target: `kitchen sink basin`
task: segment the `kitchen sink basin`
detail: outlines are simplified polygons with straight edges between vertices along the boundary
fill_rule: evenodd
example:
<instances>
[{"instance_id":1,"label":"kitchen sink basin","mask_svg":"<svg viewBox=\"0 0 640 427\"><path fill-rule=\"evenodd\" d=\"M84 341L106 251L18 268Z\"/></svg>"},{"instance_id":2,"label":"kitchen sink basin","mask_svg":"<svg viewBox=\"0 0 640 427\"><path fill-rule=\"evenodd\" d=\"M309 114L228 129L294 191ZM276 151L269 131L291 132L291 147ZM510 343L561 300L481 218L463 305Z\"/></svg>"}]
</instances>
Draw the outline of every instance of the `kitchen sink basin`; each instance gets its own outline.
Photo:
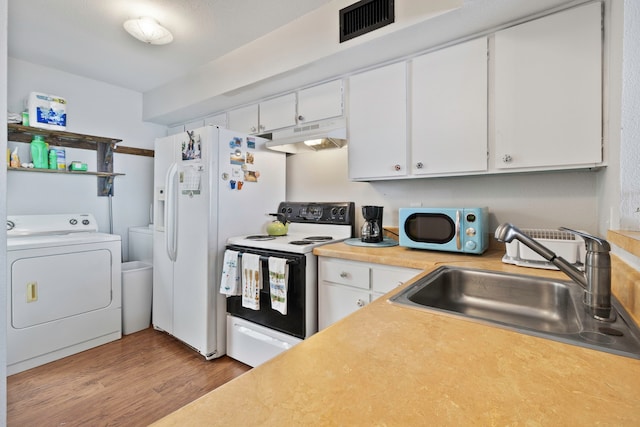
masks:
<instances>
[{"instance_id":1,"label":"kitchen sink basin","mask_svg":"<svg viewBox=\"0 0 640 427\"><path fill-rule=\"evenodd\" d=\"M438 268L388 300L399 305L448 314L479 322L487 323L527 334L640 359L640 331L616 299L612 298L612 315L610 320L597 320L589 315L582 301L583 289L574 281L566 281L523 275L445 266Z\"/></svg>"}]
</instances>

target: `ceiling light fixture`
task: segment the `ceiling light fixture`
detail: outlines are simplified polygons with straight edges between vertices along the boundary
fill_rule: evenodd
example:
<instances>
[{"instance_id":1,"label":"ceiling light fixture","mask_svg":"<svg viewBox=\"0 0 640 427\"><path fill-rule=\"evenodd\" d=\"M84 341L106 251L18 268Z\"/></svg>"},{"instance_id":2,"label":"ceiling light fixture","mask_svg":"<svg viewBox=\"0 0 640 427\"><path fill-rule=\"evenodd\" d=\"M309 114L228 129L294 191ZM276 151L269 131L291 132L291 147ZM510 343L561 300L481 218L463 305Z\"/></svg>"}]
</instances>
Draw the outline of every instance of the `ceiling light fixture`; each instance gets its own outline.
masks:
<instances>
[{"instance_id":1,"label":"ceiling light fixture","mask_svg":"<svg viewBox=\"0 0 640 427\"><path fill-rule=\"evenodd\" d=\"M127 32L137 39L148 44L163 45L172 42L173 36L170 31L162 26L155 20L149 17L139 17L141 18L127 20L123 26Z\"/></svg>"}]
</instances>

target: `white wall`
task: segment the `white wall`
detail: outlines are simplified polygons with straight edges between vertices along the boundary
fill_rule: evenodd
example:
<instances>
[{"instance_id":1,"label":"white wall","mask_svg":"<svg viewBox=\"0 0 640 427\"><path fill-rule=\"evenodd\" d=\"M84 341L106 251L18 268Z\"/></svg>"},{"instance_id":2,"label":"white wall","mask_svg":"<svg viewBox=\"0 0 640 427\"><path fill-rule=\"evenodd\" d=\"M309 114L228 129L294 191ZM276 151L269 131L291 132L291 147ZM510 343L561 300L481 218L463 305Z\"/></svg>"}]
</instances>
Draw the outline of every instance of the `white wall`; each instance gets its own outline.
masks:
<instances>
[{"instance_id":1,"label":"white wall","mask_svg":"<svg viewBox=\"0 0 640 427\"><path fill-rule=\"evenodd\" d=\"M625 0L624 5L623 60L622 69L622 100L621 104L622 116L621 124L620 169L620 195L621 199L620 212L620 229L640 230L640 3L636 0Z\"/></svg>"},{"instance_id":2,"label":"white wall","mask_svg":"<svg viewBox=\"0 0 640 427\"><path fill-rule=\"evenodd\" d=\"M124 146L153 149L155 137L167 135L165 126L142 122L142 94L93 80L16 59L8 58L8 109L15 113L24 110L24 100L32 90L64 97L67 101L67 131L121 139ZM62 175L10 172L7 178L7 214L35 214L89 212L97 218L100 231L109 233L109 197L97 197L97 178L92 176ZM152 203L153 181L153 158L133 155L115 154L113 171L126 174L115 178L113 203L113 233L122 236L124 260L127 260L127 229L131 226L145 225L149 223L149 208ZM78 160L87 162L90 170L96 171L96 151L66 148L66 161ZM21 160L29 159L29 144L9 142L9 147L19 146Z\"/></svg>"},{"instance_id":3,"label":"white wall","mask_svg":"<svg viewBox=\"0 0 640 427\"><path fill-rule=\"evenodd\" d=\"M287 156L287 199L294 201L354 201L358 209L363 205L370 204L384 206L383 224L387 226L398 226L398 208L416 205L435 207L488 206L490 213L490 229L495 229L500 222L511 222L523 228L556 228L560 226L567 226L596 233L598 225L597 200L597 178L604 171L575 171L427 179L418 179L372 182L352 182L348 180L347 163L347 148ZM363 225L359 209L356 217L358 227Z\"/></svg>"},{"instance_id":4,"label":"white wall","mask_svg":"<svg viewBox=\"0 0 640 427\"><path fill-rule=\"evenodd\" d=\"M7 307L6 296L6 262L6 228L0 232L0 307L4 308L0 310L0 425L6 425L7 409L6 400L6 318L4 306ZM6 149L6 102L7 74L6 70L7 46L7 1L0 3L0 153L5 153ZM6 194L6 155L0 156L0 194ZM0 221L6 222L6 205L3 201L0 205Z\"/></svg>"}]
</instances>

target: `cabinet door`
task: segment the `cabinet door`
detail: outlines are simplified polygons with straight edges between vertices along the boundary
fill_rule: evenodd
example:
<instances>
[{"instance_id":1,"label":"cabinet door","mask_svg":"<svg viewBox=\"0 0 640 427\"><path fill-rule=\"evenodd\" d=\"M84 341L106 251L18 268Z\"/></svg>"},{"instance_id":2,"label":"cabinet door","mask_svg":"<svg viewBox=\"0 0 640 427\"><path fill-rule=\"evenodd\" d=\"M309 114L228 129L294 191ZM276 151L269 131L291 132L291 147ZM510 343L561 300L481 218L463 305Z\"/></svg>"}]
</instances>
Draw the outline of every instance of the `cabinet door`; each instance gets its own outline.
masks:
<instances>
[{"instance_id":1,"label":"cabinet door","mask_svg":"<svg viewBox=\"0 0 640 427\"><path fill-rule=\"evenodd\" d=\"M300 124L336 117L342 116L343 112L343 89L342 80L337 80L298 91L298 123Z\"/></svg>"},{"instance_id":2,"label":"cabinet door","mask_svg":"<svg viewBox=\"0 0 640 427\"><path fill-rule=\"evenodd\" d=\"M356 180L403 177L407 175L407 128L406 63L394 64L353 76L349 80L349 133L348 154L349 178Z\"/></svg>"},{"instance_id":3,"label":"cabinet door","mask_svg":"<svg viewBox=\"0 0 640 427\"><path fill-rule=\"evenodd\" d=\"M254 104L234 110L228 112L228 128L232 130L244 133L253 134L258 133L258 105Z\"/></svg>"},{"instance_id":4,"label":"cabinet door","mask_svg":"<svg viewBox=\"0 0 640 427\"><path fill-rule=\"evenodd\" d=\"M370 292L340 285L336 285L325 281L320 281L318 289L318 313L319 331L354 312L370 302Z\"/></svg>"},{"instance_id":5,"label":"cabinet door","mask_svg":"<svg viewBox=\"0 0 640 427\"><path fill-rule=\"evenodd\" d=\"M422 272L423 270L391 266L386 266L374 265L371 269L371 287L374 293L384 294L403 284Z\"/></svg>"},{"instance_id":6,"label":"cabinet door","mask_svg":"<svg viewBox=\"0 0 640 427\"><path fill-rule=\"evenodd\" d=\"M224 128L227 128L227 115L226 113L222 113L212 116L206 117L204 120L204 125L206 126L210 125L217 126Z\"/></svg>"},{"instance_id":7,"label":"cabinet door","mask_svg":"<svg viewBox=\"0 0 640 427\"><path fill-rule=\"evenodd\" d=\"M421 56L412 60L411 115L411 172L416 175L435 174L452 174L464 172L487 171L487 38L480 38Z\"/></svg>"},{"instance_id":8,"label":"cabinet door","mask_svg":"<svg viewBox=\"0 0 640 427\"><path fill-rule=\"evenodd\" d=\"M295 126L296 122L296 97L295 93L292 93L269 100L260 103L260 132L268 131L293 126Z\"/></svg>"},{"instance_id":9,"label":"cabinet door","mask_svg":"<svg viewBox=\"0 0 640 427\"><path fill-rule=\"evenodd\" d=\"M203 127L205 123L204 124L204 120L196 120L198 121L188 122L190 123L185 123L184 127L185 131L189 131Z\"/></svg>"},{"instance_id":10,"label":"cabinet door","mask_svg":"<svg viewBox=\"0 0 640 427\"><path fill-rule=\"evenodd\" d=\"M602 53L601 14L601 3L593 3L555 14L497 32L495 38L495 150L493 161L496 169L529 168L545 169L597 164L602 162L601 129L601 57Z\"/></svg>"}]
</instances>

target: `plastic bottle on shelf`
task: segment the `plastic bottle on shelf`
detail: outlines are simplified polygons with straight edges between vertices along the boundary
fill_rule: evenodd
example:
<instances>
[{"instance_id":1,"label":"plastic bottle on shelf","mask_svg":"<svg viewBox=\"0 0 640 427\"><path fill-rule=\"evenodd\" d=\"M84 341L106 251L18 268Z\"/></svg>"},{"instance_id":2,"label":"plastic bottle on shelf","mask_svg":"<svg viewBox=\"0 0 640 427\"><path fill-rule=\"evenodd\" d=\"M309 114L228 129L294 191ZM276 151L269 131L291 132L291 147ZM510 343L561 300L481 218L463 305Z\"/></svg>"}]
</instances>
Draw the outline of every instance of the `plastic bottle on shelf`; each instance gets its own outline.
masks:
<instances>
[{"instance_id":1,"label":"plastic bottle on shelf","mask_svg":"<svg viewBox=\"0 0 640 427\"><path fill-rule=\"evenodd\" d=\"M57 150L56 148L57 164L57 169L60 170L66 170L67 166L66 165L66 160L65 149L63 148L58 148Z\"/></svg>"},{"instance_id":2,"label":"plastic bottle on shelf","mask_svg":"<svg viewBox=\"0 0 640 427\"><path fill-rule=\"evenodd\" d=\"M20 161L18 153L18 147L15 147L13 152L11 153L10 158L10 167L11 167L15 168L20 167Z\"/></svg>"},{"instance_id":3,"label":"plastic bottle on shelf","mask_svg":"<svg viewBox=\"0 0 640 427\"><path fill-rule=\"evenodd\" d=\"M49 159L49 169L53 169L57 170L58 167L57 162L57 155L56 148L52 146L49 150L48 161Z\"/></svg>"},{"instance_id":4,"label":"plastic bottle on shelf","mask_svg":"<svg viewBox=\"0 0 640 427\"><path fill-rule=\"evenodd\" d=\"M48 156L46 144L43 137L39 135L35 135L31 143L31 151L32 159L35 168L45 169L48 168Z\"/></svg>"}]
</instances>

